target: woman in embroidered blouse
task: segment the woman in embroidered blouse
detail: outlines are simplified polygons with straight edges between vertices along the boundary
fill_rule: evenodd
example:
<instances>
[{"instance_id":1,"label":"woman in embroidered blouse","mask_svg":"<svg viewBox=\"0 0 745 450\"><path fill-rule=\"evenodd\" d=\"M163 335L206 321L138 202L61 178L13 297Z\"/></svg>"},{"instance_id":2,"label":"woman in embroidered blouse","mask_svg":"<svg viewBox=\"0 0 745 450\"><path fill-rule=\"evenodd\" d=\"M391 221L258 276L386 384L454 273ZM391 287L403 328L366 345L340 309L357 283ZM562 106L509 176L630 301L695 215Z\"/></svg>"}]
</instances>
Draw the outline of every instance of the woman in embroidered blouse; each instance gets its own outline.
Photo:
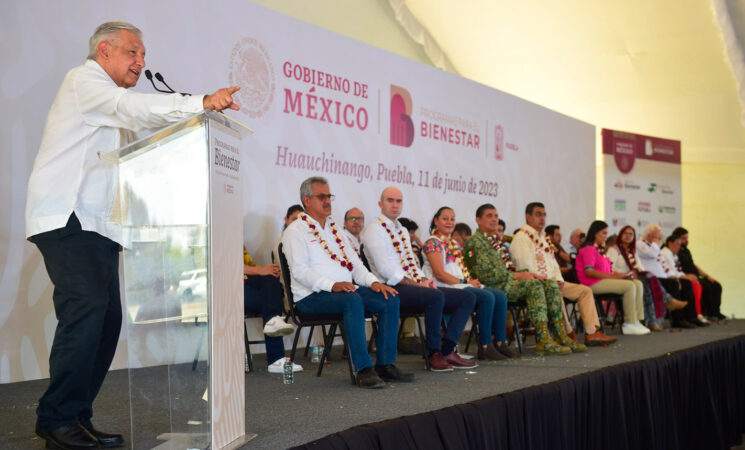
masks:
<instances>
[{"instance_id":1,"label":"woman in embroidered blouse","mask_svg":"<svg viewBox=\"0 0 745 450\"><path fill-rule=\"evenodd\" d=\"M479 352L484 358L498 360L516 356L508 347L506 340L506 326L507 296L501 291L481 285L477 279L471 277L463 259L462 249L451 237L456 222L454 211L448 207L441 207L433 218L430 228L431 236L424 242L423 251L425 255L423 270L426 276L434 278L436 286L467 289L477 297L477 317L480 333L479 338L482 351ZM495 337L492 343L492 333Z\"/></svg>"},{"instance_id":2,"label":"woman in embroidered blouse","mask_svg":"<svg viewBox=\"0 0 745 450\"><path fill-rule=\"evenodd\" d=\"M634 228L627 224L619 231L616 245L609 247L606 253L612 264L613 271L617 273L627 273L631 271L644 284L644 305L646 324L652 331L662 331L663 327L666 306L671 310L679 309L687 305L675 299L666 293L655 276L645 271L636 253L636 236Z\"/></svg>"},{"instance_id":3,"label":"woman in embroidered blouse","mask_svg":"<svg viewBox=\"0 0 745 450\"><path fill-rule=\"evenodd\" d=\"M643 309L643 284L637 279L633 271L628 271L624 273L614 273L612 268L611 261L604 255L605 251L604 245L608 234L608 224L602 221L594 221L587 232L586 239L577 256L575 266L580 283L589 286L595 294L623 294L624 322L621 329L624 334L637 335L647 334L651 331L639 321L644 318Z\"/></svg>"},{"instance_id":4,"label":"woman in embroidered blouse","mask_svg":"<svg viewBox=\"0 0 745 450\"><path fill-rule=\"evenodd\" d=\"M694 294L695 307L697 315L697 319L704 324L709 324L709 322L702 314L702 293L703 289L696 276L692 274L685 274L682 270L677 255L681 247L680 237L672 235L668 237L665 242L665 246L660 251L661 262L668 270L672 277L676 278L689 280Z\"/></svg>"}]
</instances>

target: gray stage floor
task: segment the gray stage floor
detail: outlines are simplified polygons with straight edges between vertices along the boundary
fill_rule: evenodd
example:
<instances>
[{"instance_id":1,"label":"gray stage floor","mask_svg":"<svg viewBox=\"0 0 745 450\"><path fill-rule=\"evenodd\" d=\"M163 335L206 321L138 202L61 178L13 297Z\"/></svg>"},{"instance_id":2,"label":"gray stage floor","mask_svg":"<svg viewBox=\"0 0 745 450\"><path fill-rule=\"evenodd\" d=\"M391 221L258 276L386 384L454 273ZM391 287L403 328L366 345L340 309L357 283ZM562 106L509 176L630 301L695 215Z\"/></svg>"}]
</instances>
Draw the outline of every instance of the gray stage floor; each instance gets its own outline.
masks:
<instances>
[{"instance_id":1,"label":"gray stage floor","mask_svg":"<svg viewBox=\"0 0 745 450\"><path fill-rule=\"evenodd\" d=\"M340 349L334 348L332 364L326 367L320 379L315 376L315 365L299 356L298 361L306 370L297 374L293 385L283 385L281 375L267 374L263 355L254 355L256 372L246 375L246 431L257 434L256 438L244 445L242 449L275 449L298 445L356 425L419 413L561 379L613 365L654 357L706 343L745 334L745 320L730 320L710 327L680 332L663 332L642 336L620 336L616 344L606 348L590 348L587 353L557 357L538 357L528 348L523 358L504 362L481 362L479 367L473 370L448 373L432 373L424 371L421 356L399 355L399 366L416 372L416 382L409 384L389 384L386 389L370 391L353 387L350 383L346 361L339 358ZM0 385L0 448L7 449L43 448L43 442L34 436L35 409L39 398L49 380L27 382ZM123 432L129 443L130 423L130 409L127 370L110 372L96 402L94 422L103 430ZM144 407L154 428L167 423L168 418L158 411L158 406ZM152 440L138 443L134 448L151 448L163 442ZM196 409L201 401L195 397L193 401Z\"/></svg>"}]
</instances>

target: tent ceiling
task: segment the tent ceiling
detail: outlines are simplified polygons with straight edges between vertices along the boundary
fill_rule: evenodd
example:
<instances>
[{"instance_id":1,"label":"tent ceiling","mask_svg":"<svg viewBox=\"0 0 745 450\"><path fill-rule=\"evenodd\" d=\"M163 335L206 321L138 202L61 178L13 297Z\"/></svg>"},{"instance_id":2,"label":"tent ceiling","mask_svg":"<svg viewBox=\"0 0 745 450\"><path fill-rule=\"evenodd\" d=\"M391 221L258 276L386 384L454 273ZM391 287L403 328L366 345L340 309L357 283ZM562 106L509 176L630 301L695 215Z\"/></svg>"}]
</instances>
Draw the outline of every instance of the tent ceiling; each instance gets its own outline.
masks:
<instances>
[{"instance_id":1,"label":"tent ceiling","mask_svg":"<svg viewBox=\"0 0 745 450\"><path fill-rule=\"evenodd\" d=\"M579 0L558 2L545 0L522 2L463 0L456 2L441 0L406 0L405 4L417 19L431 34L461 75L600 126L683 140L684 160L745 162L745 130L741 122L742 113L735 78L727 61L720 31L710 3L702 0L663 1L629 0L624 2ZM734 25L745 31L743 0L729 1Z\"/></svg>"}]
</instances>

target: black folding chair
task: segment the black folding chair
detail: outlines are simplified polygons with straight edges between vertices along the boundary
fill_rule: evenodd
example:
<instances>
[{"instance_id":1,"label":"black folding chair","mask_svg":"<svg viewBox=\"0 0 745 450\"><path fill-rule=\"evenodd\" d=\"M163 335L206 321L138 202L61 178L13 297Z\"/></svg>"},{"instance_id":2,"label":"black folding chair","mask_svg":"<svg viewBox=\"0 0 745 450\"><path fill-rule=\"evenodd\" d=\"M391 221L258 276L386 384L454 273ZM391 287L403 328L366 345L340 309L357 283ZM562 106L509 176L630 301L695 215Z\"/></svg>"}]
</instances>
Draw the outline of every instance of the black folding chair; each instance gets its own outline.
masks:
<instances>
[{"instance_id":1,"label":"black folding chair","mask_svg":"<svg viewBox=\"0 0 745 450\"><path fill-rule=\"evenodd\" d=\"M611 322L610 323L611 327L618 325L621 332L623 335L623 329L621 325L623 322L623 299L622 295L616 294L594 294L596 306L598 312L601 330L605 334L605 324L607 321L610 305L615 303L616 313Z\"/></svg>"},{"instance_id":2,"label":"black folding chair","mask_svg":"<svg viewBox=\"0 0 745 450\"><path fill-rule=\"evenodd\" d=\"M321 326L323 331L324 350L321 356L317 372L317 377L321 375L325 362L328 358L337 329L339 329L344 344L344 348L347 353L349 352L343 321L343 314L306 314L297 310L291 288L291 277L290 272L286 258L283 252L283 244L280 242L278 250L281 271L284 279L285 293L287 295L290 317L297 327L290 358L294 361L301 329L306 327ZM352 365L351 358L347 358L351 383L356 384L354 370ZM329 326L327 332L325 326Z\"/></svg>"},{"instance_id":3,"label":"black folding chair","mask_svg":"<svg viewBox=\"0 0 745 450\"><path fill-rule=\"evenodd\" d=\"M517 341L518 349L521 355L523 352L523 348L527 335L531 333L535 335L535 327L529 317L527 306L523 301L519 303L508 303L508 308L513 320L513 331L507 337L510 346L515 339ZM519 322L524 319L525 326L521 327Z\"/></svg>"},{"instance_id":4,"label":"black folding chair","mask_svg":"<svg viewBox=\"0 0 745 450\"><path fill-rule=\"evenodd\" d=\"M265 339L257 340L249 340L246 320L254 318L262 318L262 313L249 313L244 315L244 338L246 357L247 365L247 369L249 372L253 372L252 353L251 355L250 346L252 344L265 344ZM269 363L273 363L270 360Z\"/></svg>"}]
</instances>

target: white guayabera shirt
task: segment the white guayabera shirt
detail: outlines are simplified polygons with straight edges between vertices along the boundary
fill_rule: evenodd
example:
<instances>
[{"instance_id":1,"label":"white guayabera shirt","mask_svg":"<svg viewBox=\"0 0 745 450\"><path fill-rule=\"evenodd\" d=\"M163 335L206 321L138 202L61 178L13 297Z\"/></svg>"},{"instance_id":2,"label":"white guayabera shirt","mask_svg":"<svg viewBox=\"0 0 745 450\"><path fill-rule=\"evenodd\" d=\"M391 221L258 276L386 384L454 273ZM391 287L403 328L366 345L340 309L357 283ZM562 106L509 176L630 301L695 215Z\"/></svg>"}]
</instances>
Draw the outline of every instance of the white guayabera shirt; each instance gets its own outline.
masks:
<instances>
[{"instance_id":1,"label":"white guayabera shirt","mask_svg":"<svg viewBox=\"0 0 745 450\"><path fill-rule=\"evenodd\" d=\"M48 116L40 148L29 179L26 209L26 237L64 227L73 211L80 221L83 230L96 232L118 243L122 243L121 226L111 220L116 204L118 171L115 165L101 161L97 153L112 151L134 140L136 131L162 127L203 110L203 96L183 96L179 94L147 94L137 93L118 86L95 60L87 60L84 64L69 71L62 82Z\"/></svg>"}]
</instances>

